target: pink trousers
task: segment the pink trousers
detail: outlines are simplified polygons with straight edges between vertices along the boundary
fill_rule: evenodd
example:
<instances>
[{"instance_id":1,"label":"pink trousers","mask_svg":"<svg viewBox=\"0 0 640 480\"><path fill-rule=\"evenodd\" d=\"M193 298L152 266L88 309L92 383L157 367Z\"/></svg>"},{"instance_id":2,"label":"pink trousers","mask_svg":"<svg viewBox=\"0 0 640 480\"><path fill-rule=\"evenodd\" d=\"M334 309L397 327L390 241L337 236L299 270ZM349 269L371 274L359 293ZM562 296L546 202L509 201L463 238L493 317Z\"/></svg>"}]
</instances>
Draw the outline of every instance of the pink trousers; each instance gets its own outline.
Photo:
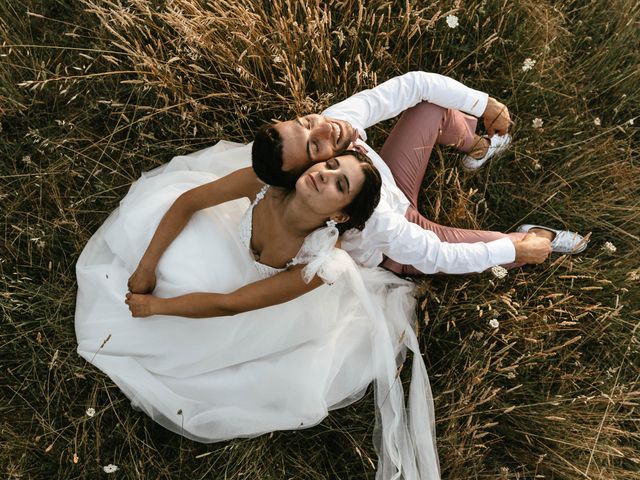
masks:
<instances>
[{"instance_id":1,"label":"pink trousers","mask_svg":"<svg viewBox=\"0 0 640 480\"><path fill-rule=\"evenodd\" d=\"M405 112L395 126L385 143L380 154L389 167L398 186L411 202L405 217L412 222L434 232L442 241L450 243L464 243L487 242L509 236L513 240L520 240L525 235L521 233L506 234L499 232L456 228L439 225L429 220L419 213L417 207L418 197L431 152L435 145L452 146L462 152L468 153L473 147L477 119L455 110L446 109L424 101ZM413 275L422 273L412 266L402 265L386 257L381 265L395 273ZM518 264L503 265L510 269Z\"/></svg>"}]
</instances>

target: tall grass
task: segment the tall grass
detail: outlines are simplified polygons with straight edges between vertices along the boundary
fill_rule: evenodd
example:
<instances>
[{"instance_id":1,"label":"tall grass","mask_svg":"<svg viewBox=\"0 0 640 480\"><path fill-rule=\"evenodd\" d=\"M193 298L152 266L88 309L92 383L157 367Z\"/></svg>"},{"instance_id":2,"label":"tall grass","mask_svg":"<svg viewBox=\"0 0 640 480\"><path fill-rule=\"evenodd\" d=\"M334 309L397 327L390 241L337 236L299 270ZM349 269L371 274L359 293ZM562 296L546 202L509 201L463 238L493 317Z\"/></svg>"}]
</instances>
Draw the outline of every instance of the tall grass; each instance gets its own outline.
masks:
<instances>
[{"instance_id":1,"label":"tall grass","mask_svg":"<svg viewBox=\"0 0 640 480\"><path fill-rule=\"evenodd\" d=\"M507 230L525 221L591 232L591 246L581 257L555 257L542 266L513 271L501 281L488 274L418 278L420 339L434 390L441 467L445 478L640 479L639 361L640 273L640 165L638 133L640 122L640 4L629 0L399 2L387 0L279 1L130 0L0 0L0 199L3 215L0 261L1 354L0 395L0 476L11 479L99 479L104 464L120 466L113 478L157 479L200 478L374 478L376 457L372 446L373 396L333 413L317 428L209 445L197 444L167 432L133 409L107 377L76 356L73 323L75 287L74 263L82 247L142 171L223 139L248 142L258 124L317 110L408 70L420 69L448 74L507 103L515 120L513 150L474 176L464 174L451 150L436 151L424 186L423 209L429 217L446 224ZM370 129L371 144L380 148L394 121ZM451 30L444 20L449 13L459 16L461 26ZM537 61L532 71L521 70L525 57ZM601 249L607 241L618 247L614 253ZM544 120L541 128L532 127L533 118Z\"/></svg>"}]
</instances>

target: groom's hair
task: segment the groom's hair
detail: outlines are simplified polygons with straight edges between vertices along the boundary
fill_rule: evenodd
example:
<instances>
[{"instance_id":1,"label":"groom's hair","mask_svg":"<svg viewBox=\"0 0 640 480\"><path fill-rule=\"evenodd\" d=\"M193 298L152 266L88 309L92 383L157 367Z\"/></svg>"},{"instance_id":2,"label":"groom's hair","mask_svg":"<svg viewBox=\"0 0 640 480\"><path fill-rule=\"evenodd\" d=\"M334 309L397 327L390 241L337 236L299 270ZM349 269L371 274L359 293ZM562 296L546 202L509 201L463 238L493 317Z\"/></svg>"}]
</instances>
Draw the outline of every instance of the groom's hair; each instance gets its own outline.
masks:
<instances>
[{"instance_id":1,"label":"groom's hair","mask_svg":"<svg viewBox=\"0 0 640 480\"><path fill-rule=\"evenodd\" d=\"M256 131L252 148L252 166L259 179L265 183L274 186L290 189L294 187L298 177L301 172L286 172L282 170L283 159L282 158L282 139L278 131L275 129L273 124L265 124Z\"/></svg>"}]
</instances>

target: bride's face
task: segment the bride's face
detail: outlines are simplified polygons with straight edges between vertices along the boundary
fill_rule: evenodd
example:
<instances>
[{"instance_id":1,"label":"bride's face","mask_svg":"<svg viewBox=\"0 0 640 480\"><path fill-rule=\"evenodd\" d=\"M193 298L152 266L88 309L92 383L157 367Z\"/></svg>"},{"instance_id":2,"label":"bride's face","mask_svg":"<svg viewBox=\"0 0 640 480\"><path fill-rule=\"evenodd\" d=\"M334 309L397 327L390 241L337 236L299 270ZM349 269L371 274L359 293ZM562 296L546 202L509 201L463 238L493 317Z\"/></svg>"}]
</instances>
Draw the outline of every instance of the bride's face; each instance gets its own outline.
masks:
<instances>
[{"instance_id":1,"label":"bride's face","mask_svg":"<svg viewBox=\"0 0 640 480\"><path fill-rule=\"evenodd\" d=\"M296 194L303 197L311 210L315 213L329 217L340 214L345 207L349 205L362 188L365 179L361 164L355 157L348 155L331 158L325 162L316 163L303 173L296 183Z\"/></svg>"}]
</instances>

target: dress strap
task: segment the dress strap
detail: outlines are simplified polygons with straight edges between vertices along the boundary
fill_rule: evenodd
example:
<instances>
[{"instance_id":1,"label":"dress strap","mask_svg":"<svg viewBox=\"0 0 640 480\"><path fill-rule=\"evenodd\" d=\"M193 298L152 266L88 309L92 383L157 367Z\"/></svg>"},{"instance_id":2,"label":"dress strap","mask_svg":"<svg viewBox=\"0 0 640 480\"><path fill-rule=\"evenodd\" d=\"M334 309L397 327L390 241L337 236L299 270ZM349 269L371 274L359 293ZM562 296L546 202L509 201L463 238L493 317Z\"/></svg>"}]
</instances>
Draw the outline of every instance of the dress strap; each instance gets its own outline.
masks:
<instances>
[{"instance_id":1,"label":"dress strap","mask_svg":"<svg viewBox=\"0 0 640 480\"><path fill-rule=\"evenodd\" d=\"M269 189L271 185L265 184L258 193L257 193L255 198L251 205L251 208L255 207L264 197L266 193Z\"/></svg>"}]
</instances>

